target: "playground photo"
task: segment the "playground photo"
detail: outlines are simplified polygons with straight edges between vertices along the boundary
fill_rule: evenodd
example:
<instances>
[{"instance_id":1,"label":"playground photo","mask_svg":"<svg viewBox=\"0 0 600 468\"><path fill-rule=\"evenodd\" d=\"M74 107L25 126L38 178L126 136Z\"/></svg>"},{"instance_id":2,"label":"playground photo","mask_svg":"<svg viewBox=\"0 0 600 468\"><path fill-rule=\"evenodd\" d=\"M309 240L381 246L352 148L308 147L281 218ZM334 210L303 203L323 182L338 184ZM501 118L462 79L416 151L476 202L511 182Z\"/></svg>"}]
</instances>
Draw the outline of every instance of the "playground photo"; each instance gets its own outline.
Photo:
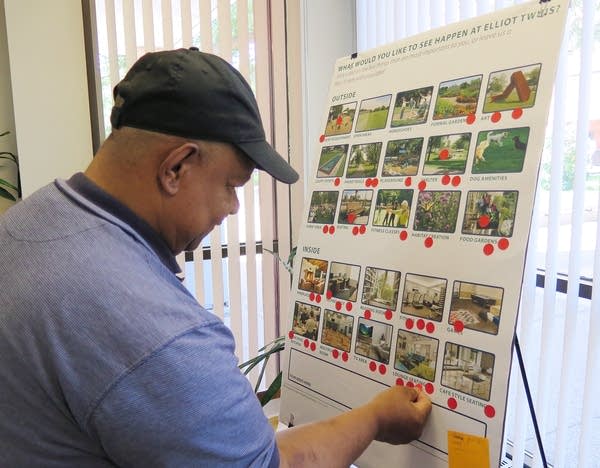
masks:
<instances>
[{"instance_id":1,"label":"playground photo","mask_svg":"<svg viewBox=\"0 0 600 468\"><path fill-rule=\"evenodd\" d=\"M446 233L452 233L455 231L459 208L459 204L461 195L461 191L421 191L418 196L413 227L414 231L422 231Z\"/></svg>"},{"instance_id":2,"label":"playground photo","mask_svg":"<svg viewBox=\"0 0 600 468\"><path fill-rule=\"evenodd\" d=\"M341 177L344 172L347 154L349 145L345 144L343 145L326 146L322 148L318 165L317 178L336 177Z\"/></svg>"},{"instance_id":3,"label":"playground photo","mask_svg":"<svg viewBox=\"0 0 600 468\"><path fill-rule=\"evenodd\" d=\"M481 132L478 134L472 168L472 173L476 174L487 173L517 173L522 171L528 142L529 132L529 127L521 127L523 128L504 129Z\"/></svg>"},{"instance_id":4,"label":"playground photo","mask_svg":"<svg viewBox=\"0 0 600 468\"><path fill-rule=\"evenodd\" d=\"M438 120L469 115L476 111L482 80L482 74L440 83L439 89L436 102L434 109L433 120Z\"/></svg>"},{"instance_id":5,"label":"playground photo","mask_svg":"<svg viewBox=\"0 0 600 468\"><path fill-rule=\"evenodd\" d=\"M338 219L338 223L343 224L367 225L370 212L373 193L373 190L343 190Z\"/></svg>"},{"instance_id":6,"label":"playground photo","mask_svg":"<svg viewBox=\"0 0 600 468\"><path fill-rule=\"evenodd\" d=\"M339 193L338 191L316 191L312 193L307 223L328 224L333 224L335 219L335 214Z\"/></svg>"},{"instance_id":7,"label":"playground photo","mask_svg":"<svg viewBox=\"0 0 600 468\"><path fill-rule=\"evenodd\" d=\"M512 236L518 196L518 191L500 191L496 192L478 191L469 191L467 197L464 219L462 229L462 234L503 237L508 237Z\"/></svg>"},{"instance_id":8,"label":"playground photo","mask_svg":"<svg viewBox=\"0 0 600 468\"><path fill-rule=\"evenodd\" d=\"M447 279L441 278L407 273L402 298L402 304L401 313L409 315L419 317L439 322L441 322L442 318L447 288Z\"/></svg>"},{"instance_id":9,"label":"playground photo","mask_svg":"<svg viewBox=\"0 0 600 468\"><path fill-rule=\"evenodd\" d=\"M392 140L387 143L383 165L382 176L386 177L397 176L411 176L417 174L424 140L424 138L411 138L413 139Z\"/></svg>"},{"instance_id":10,"label":"playground photo","mask_svg":"<svg viewBox=\"0 0 600 468\"><path fill-rule=\"evenodd\" d=\"M489 77L483 109L484 113L509 110L517 108L528 108L534 106L541 69L541 64L535 64L491 73Z\"/></svg>"},{"instance_id":11,"label":"playground photo","mask_svg":"<svg viewBox=\"0 0 600 468\"><path fill-rule=\"evenodd\" d=\"M400 272L370 267L366 267L362 293L362 303L375 307L386 309L395 310L398 302L399 290L401 276Z\"/></svg>"},{"instance_id":12,"label":"playground photo","mask_svg":"<svg viewBox=\"0 0 600 468\"><path fill-rule=\"evenodd\" d=\"M354 145L351 147L348 166L346 174L346 178L359 178L374 177L377 173L382 144L380 141L375 143L369 143Z\"/></svg>"},{"instance_id":13,"label":"playground photo","mask_svg":"<svg viewBox=\"0 0 600 468\"><path fill-rule=\"evenodd\" d=\"M350 315L344 314L330 309L326 309L324 315L323 328L321 341L324 344L346 352L350 351L353 329L354 317Z\"/></svg>"},{"instance_id":14,"label":"playground photo","mask_svg":"<svg viewBox=\"0 0 600 468\"><path fill-rule=\"evenodd\" d=\"M391 123L391 127L397 127L420 124L426 122L430 106L433 90L433 86L431 86L398 93L396 97Z\"/></svg>"},{"instance_id":15,"label":"playground photo","mask_svg":"<svg viewBox=\"0 0 600 468\"><path fill-rule=\"evenodd\" d=\"M502 288L460 281L455 281L454 283L448 323L453 326L459 321L467 328L495 335L498 334L502 304L503 294Z\"/></svg>"},{"instance_id":16,"label":"playground photo","mask_svg":"<svg viewBox=\"0 0 600 468\"><path fill-rule=\"evenodd\" d=\"M399 330L394 361L394 368L398 370L429 381L434 381L435 377L439 341L434 338L403 330Z\"/></svg>"},{"instance_id":17,"label":"playground photo","mask_svg":"<svg viewBox=\"0 0 600 468\"><path fill-rule=\"evenodd\" d=\"M318 336L318 332L321 310L318 306L313 305L296 301L295 304L292 330L296 334L310 339L316 341Z\"/></svg>"},{"instance_id":18,"label":"playground photo","mask_svg":"<svg viewBox=\"0 0 600 468\"><path fill-rule=\"evenodd\" d=\"M411 208L414 189L384 189L378 191L372 225L375 226L384 226L402 228L408 227Z\"/></svg>"},{"instance_id":19,"label":"playground photo","mask_svg":"<svg viewBox=\"0 0 600 468\"><path fill-rule=\"evenodd\" d=\"M356 110L357 102L348 103L339 105L335 105L330 108L324 133L325 136L347 134L351 132Z\"/></svg>"},{"instance_id":20,"label":"playground photo","mask_svg":"<svg viewBox=\"0 0 600 468\"><path fill-rule=\"evenodd\" d=\"M465 346L449 342L446 342L444 356L441 383L442 385L487 401L489 400L495 359L493 354Z\"/></svg>"},{"instance_id":21,"label":"playground photo","mask_svg":"<svg viewBox=\"0 0 600 468\"><path fill-rule=\"evenodd\" d=\"M361 103L355 130L357 132L361 132L385 128L390 107L391 95L383 95L385 96L376 97L364 100Z\"/></svg>"},{"instance_id":22,"label":"playground photo","mask_svg":"<svg viewBox=\"0 0 600 468\"><path fill-rule=\"evenodd\" d=\"M357 292L360 274L361 266L334 262L332 262L327 285L327 290L331 292L331 296L338 299L355 302L357 299Z\"/></svg>"},{"instance_id":23,"label":"playground photo","mask_svg":"<svg viewBox=\"0 0 600 468\"><path fill-rule=\"evenodd\" d=\"M328 265L328 261L311 258L303 258L301 263L299 277L298 288L302 290L319 294L323 294L325 290L325 283Z\"/></svg>"},{"instance_id":24,"label":"playground photo","mask_svg":"<svg viewBox=\"0 0 600 468\"><path fill-rule=\"evenodd\" d=\"M358 329L355 346L355 353L370 359L387 364L389 363L390 357L390 352L393 329L392 325L378 322L360 317L358 323Z\"/></svg>"},{"instance_id":25,"label":"playground photo","mask_svg":"<svg viewBox=\"0 0 600 468\"><path fill-rule=\"evenodd\" d=\"M427 150L425 154L425 158L423 170L423 175L452 174L463 174L465 171L467 159L471 138L471 133L461 133L445 135L433 136L429 137Z\"/></svg>"}]
</instances>

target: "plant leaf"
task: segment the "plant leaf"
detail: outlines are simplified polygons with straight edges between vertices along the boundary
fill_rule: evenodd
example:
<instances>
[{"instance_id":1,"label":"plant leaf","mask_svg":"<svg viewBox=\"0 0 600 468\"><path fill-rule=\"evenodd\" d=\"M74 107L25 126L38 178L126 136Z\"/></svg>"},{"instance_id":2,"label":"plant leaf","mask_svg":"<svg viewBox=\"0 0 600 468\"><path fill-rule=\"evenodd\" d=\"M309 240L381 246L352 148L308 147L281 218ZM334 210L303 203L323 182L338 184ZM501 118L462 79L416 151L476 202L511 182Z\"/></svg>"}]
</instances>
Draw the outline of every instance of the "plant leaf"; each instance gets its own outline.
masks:
<instances>
[{"instance_id":1,"label":"plant leaf","mask_svg":"<svg viewBox=\"0 0 600 468\"><path fill-rule=\"evenodd\" d=\"M1 187L0 188L0 198L3 198L8 199L12 201L16 201L16 198L9 192L5 189Z\"/></svg>"},{"instance_id":2,"label":"plant leaf","mask_svg":"<svg viewBox=\"0 0 600 468\"><path fill-rule=\"evenodd\" d=\"M261 406L265 406L268 402L272 400L273 398L281 388L282 376L282 372L280 371L276 378L273 381L267 390L265 391L260 400Z\"/></svg>"},{"instance_id":3,"label":"plant leaf","mask_svg":"<svg viewBox=\"0 0 600 468\"><path fill-rule=\"evenodd\" d=\"M16 191L18 190L18 188L9 182L4 179L1 179L0 177L0 185L2 185L6 187L10 188Z\"/></svg>"}]
</instances>

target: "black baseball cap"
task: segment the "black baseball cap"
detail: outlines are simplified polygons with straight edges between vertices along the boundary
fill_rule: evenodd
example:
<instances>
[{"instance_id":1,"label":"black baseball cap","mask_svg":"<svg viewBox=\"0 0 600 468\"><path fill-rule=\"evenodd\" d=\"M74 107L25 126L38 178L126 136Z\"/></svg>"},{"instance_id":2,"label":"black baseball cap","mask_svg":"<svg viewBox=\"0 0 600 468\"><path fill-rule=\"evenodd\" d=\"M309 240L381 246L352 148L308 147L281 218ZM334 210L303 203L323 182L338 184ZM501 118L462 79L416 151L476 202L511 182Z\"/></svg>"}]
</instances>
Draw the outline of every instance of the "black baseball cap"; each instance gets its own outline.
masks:
<instances>
[{"instance_id":1,"label":"black baseball cap","mask_svg":"<svg viewBox=\"0 0 600 468\"><path fill-rule=\"evenodd\" d=\"M298 181L298 174L280 154L276 152L266 140L256 100L250 87L242 75L227 62L218 56L200 51L194 47L147 53L136 62L113 90L115 103L111 113L111 125L116 129L125 126L200 140L209 140L230 143L237 147L256 163L257 167L265 171L279 181L289 184Z\"/></svg>"}]
</instances>

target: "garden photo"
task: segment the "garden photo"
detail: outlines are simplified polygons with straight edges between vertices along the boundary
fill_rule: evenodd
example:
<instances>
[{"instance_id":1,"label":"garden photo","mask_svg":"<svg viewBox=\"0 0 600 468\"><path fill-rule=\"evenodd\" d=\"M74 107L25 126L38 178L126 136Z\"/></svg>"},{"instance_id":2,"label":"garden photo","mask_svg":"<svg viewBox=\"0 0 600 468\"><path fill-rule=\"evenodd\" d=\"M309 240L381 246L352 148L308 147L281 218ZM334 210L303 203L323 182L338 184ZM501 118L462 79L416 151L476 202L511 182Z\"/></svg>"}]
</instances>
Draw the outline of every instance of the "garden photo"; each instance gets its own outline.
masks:
<instances>
[{"instance_id":1,"label":"garden photo","mask_svg":"<svg viewBox=\"0 0 600 468\"><path fill-rule=\"evenodd\" d=\"M446 233L452 233L455 231L459 208L459 204L461 195L461 191L421 191L418 196L413 227L414 231L422 231Z\"/></svg>"},{"instance_id":2,"label":"garden photo","mask_svg":"<svg viewBox=\"0 0 600 468\"><path fill-rule=\"evenodd\" d=\"M414 189L383 189L378 191L372 225L375 226L384 226L402 228L408 227Z\"/></svg>"},{"instance_id":3,"label":"garden photo","mask_svg":"<svg viewBox=\"0 0 600 468\"><path fill-rule=\"evenodd\" d=\"M517 173L522 171L526 152L529 135L529 127L521 127L523 128L503 129L481 132L478 134L472 168L472 173L476 174L485 173Z\"/></svg>"},{"instance_id":4,"label":"garden photo","mask_svg":"<svg viewBox=\"0 0 600 468\"><path fill-rule=\"evenodd\" d=\"M490 397L491 385L495 358L493 354L465 346L449 342L446 342L444 356L441 383L442 385L476 397L487 401Z\"/></svg>"},{"instance_id":5,"label":"garden photo","mask_svg":"<svg viewBox=\"0 0 600 468\"><path fill-rule=\"evenodd\" d=\"M361 266L334 262L332 262L327 284L327 289L331 294L331 296L342 300L354 302L357 300L357 292L360 274Z\"/></svg>"},{"instance_id":6,"label":"garden photo","mask_svg":"<svg viewBox=\"0 0 600 468\"><path fill-rule=\"evenodd\" d=\"M322 148L318 165L317 178L336 177L341 177L344 172L347 154L349 145L345 144L343 145L326 146Z\"/></svg>"},{"instance_id":7,"label":"garden photo","mask_svg":"<svg viewBox=\"0 0 600 468\"><path fill-rule=\"evenodd\" d=\"M491 73L489 77L489 81L487 86L483 112L487 113L507 110L529 108L534 105L541 71L541 64L535 64Z\"/></svg>"},{"instance_id":8,"label":"garden photo","mask_svg":"<svg viewBox=\"0 0 600 468\"><path fill-rule=\"evenodd\" d=\"M377 173L378 165L381 152L382 144L380 141L375 143L368 143L355 145L351 146L346 178L359 178L374 177Z\"/></svg>"},{"instance_id":9,"label":"garden photo","mask_svg":"<svg viewBox=\"0 0 600 468\"><path fill-rule=\"evenodd\" d=\"M390 352L393 328L392 325L379 322L360 317L358 323L358 329L356 337L355 349L355 353L370 359L386 364L388 364L390 359Z\"/></svg>"},{"instance_id":10,"label":"garden photo","mask_svg":"<svg viewBox=\"0 0 600 468\"><path fill-rule=\"evenodd\" d=\"M476 111L482 80L482 74L440 83L439 89L436 102L434 109L433 120L438 120L469 115Z\"/></svg>"},{"instance_id":11,"label":"garden photo","mask_svg":"<svg viewBox=\"0 0 600 468\"><path fill-rule=\"evenodd\" d=\"M465 171L471 137L471 133L454 134L433 136L429 137L427 150L425 154L423 171L423 175L451 174L463 174Z\"/></svg>"},{"instance_id":12,"label":"garden photo","mask_svg":"<svg viewBox=\"0 0 600 468\"><path fill-rule=\"evenodd\" d=\"M398 370L423 379L433 382L435 378L439 341L434 338L402 330L398 330L398 334L394 362L394 368Z\"/></svg>"},{"instance_id":13,"label":"garden photo","mask_svg":"<svg viewBox=\"0 0 600 468\"><path fill-rule=\"evenodd\" d=\"M433 86L430 86L403 92L399 92L396 96L393 113L392 114L391 127L397 127L420 124L426 122L432 97Z\"/></svg>"},{"instance_id":14,"label":"garden photo","mask_svg":"<svg viewBox=\"0 0 600 468\"><path fill-rule=\"evenodd\" d=\"M366 267L362 293L362 303L368 305L385 309L395 310L398 301L401 273L397 271L382 269L371 267Z\"/></svg>"},{"instance_id":15,"label":"garden photo","mask_svg":"<svg viewBox=\"0 0 600 468\"><path fill-rule=\"evenodd\" d=\"M298 289L319 294L323 294L325 290L326 276L327 274L328 262L324 260L309 258L303 258L301 263L299 275Z\"/></svg>"},{"instance_id":16,"label":"garden photo","mask_svg":"<svg viewBox=\"0 0 600 468\"><path fill-rule=\"evenodd\" d=\"M496 192L480 191L470 191L467 195L466 207L462 229L463 234L503 237L508 237L512 236L518 196L518 191L500 191Z\"/></svg>"},{"instance_id":17,"label":"garden photo","mask_svg":"<svg viewBox=\"0 0 600 468\"><path fill-rule=\"evenodd\" d=\"M354 317L343 313L328 309L325 309L323 325L323 329L321 337L321 342L326 345L333 347L342 351L349 352L351 347L351 341L353 330Z\"/></svg>"},{"instance_id":18,"label":"garden photo","mask_svg":"<svg viewBox=\"0 0 600 468\"><path fill-rule=\"evenodd\" d=\"M328 114L327 121L324 133L325 136L329 136L347 134L351 132L355 115L357 103L353 102L349 103L331 106Z\"/></svg>"},{"instance_id":19,"label":"garden photo","mask_svg":"<svg viewBox=\"0 0 600 468\"><path fill-rule=\"evenodd\" d=\"M447 288L447 280L442 278L412 274L407 274L403 291L401 313L409 315L419 317L439 322L441 322L442 318Z\"/></svg>"},{"instance_id":20,"label":"garden photo","mask_svg":"<svg viewBox=\"0 0 600 468\"><path fill-rule=\"evenodd\" d=\"M343 192L338 219L338 223L343 224L348 224L365 225L368 223L372 202L373 190L344 190Z\"/></svg>"},{"instance_id":21,"label":"garden photo","mask_svg":"<svg viewBox=\"0 0 600 468\"><path fill-rule=\"evenodd\" d=\"M310 207L309 208L308 223L326 224L330 224L334 223L337 204L339 193L338 191L314 191L311 197Z\"/></svg>"},{"instance_id":22,"label":"garden photo","mask_svg":"<svg viewBox=\"0 0 600 468\"><path fill-rule=\"evenodd\" d=\"M294 333L312 340L316 341L318 337L318 330L321 311L320 307L314 305L296 301L295 303L292 329Z\"/></svg>"},{"instance_id":23,"label":"garden photo","mask_svg":"<svg viewBox=\"0 0 600 468\"><path fill-rule=\"evenodd\" d=\"M459 321L467 328L495 335L497 335L499 326L502 306L503 292L503 288L479 284L459 281L454 282L448 323L454 326L455 322Z\"/></svg>"},{"instance_id":24,"label":"garden photo","mask_svg":"<svg viewBox=\"0 0 600 468\"><path fill-rule=\"evenodd\" d=\"M360 132L380 129L385 128L390 107L391 95L385 95L364 100L361 103L356 125L355 131Z\"/></svg>"},{"instance_id":25,"label":"garden photo","mask_svg":"<svg viewBox=\"0 0 600 468\"><path fill-rule=\"evenodd\" d=\"M387 143L383 165L382 176L386 177L397 176L411 176L417 174L423 145L424 138L411 138L413 139L392 140Z\"/></svg>"}]
</instances>

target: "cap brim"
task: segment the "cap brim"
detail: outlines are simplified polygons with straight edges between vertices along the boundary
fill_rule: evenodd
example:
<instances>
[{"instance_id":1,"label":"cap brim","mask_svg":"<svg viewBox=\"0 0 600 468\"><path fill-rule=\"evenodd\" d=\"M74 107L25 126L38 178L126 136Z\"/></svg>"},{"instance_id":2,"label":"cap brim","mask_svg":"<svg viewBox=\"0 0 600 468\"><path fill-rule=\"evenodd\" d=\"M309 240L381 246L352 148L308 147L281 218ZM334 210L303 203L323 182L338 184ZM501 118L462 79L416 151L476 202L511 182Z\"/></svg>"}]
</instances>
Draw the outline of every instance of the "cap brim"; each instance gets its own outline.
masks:
<instances>
[{"instance_id":1,"label":"cap brim","mask_svg":"<svg viewBox=\"0 0 600 468\"><path fill-rule=\"evenodd\" d=\"M278 153L265 141L255 141L257 142L233 143L237 146L251 159L256 163L258 169L264 170L276 179L284 183L289 184L295 183L299 178L298 174L279 153Z\"/></svg>"}]
</instances>

